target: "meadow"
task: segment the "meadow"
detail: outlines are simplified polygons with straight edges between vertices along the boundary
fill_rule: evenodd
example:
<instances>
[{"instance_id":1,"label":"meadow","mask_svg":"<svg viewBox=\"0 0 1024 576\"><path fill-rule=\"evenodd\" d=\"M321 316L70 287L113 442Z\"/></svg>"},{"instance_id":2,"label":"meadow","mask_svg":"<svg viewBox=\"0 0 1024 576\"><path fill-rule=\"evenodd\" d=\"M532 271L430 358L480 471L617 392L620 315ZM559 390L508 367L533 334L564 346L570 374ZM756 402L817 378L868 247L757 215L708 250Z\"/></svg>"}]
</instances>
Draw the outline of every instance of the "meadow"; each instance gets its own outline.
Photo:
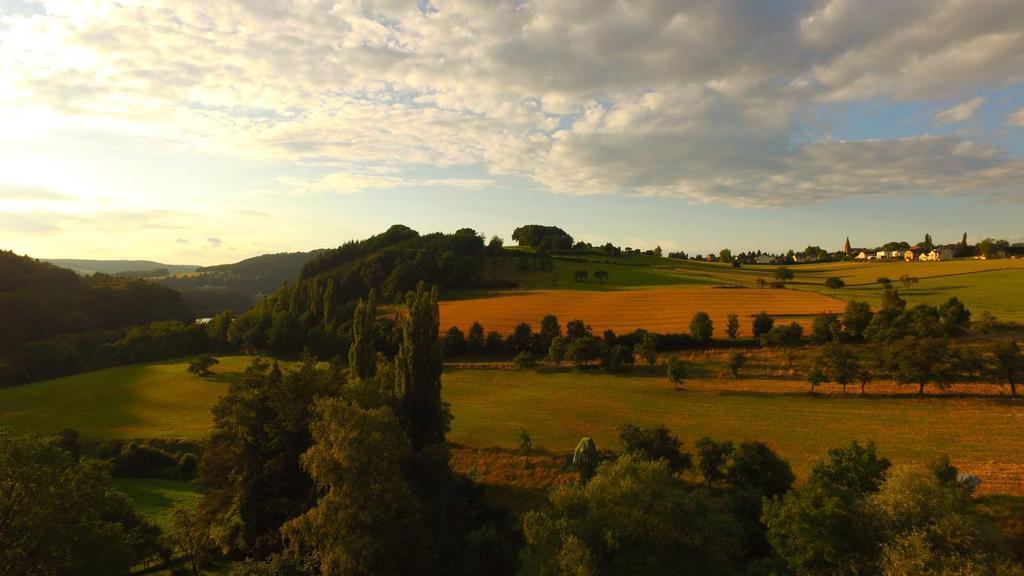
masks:
<instances>
[{"instance_id":1,"label":"meadow","mask_svg":"<svg viewBox=\"0 0 1024 576\"><path fill-rule=\"evenodd\" d=\"M143 515L166 532L170 530L172 513L175 507L187 507L191 508L197 506L202 497L202 489L194 483L171 480L150 479L118 478L114 480L115 487L133 500Z\"/></svg>"},{"instance_id":2,"label":"meadow","mask_svg":"<svg viewBox=\"0 0 1024 576\"><path fill-rule=\"evenodd\" d=\"M658 369L637 368L621 376L596 372L445 369L442 392L454 415L449 440L461 447L456 452L459 470L480 474L483 482L523 484L538 489L560 477L556 466L582 436L593 436L601 449L618 449L617 433L622 424L667 425L691 449L696 440L706 435L721 439L765 441L790 462L800 477L829 449L856 440L876 440L880 451L897 462L925 464L947 453L964 470L982 476L986 493L1024 494L1024 403L1006 398L998 387L980 385L962 386L924 398L913 398L913 389L873 383L868 396L841 395L834 386L812 396L800 377L772 370L768 351L764 358L754 357L751 378L724 379L712 369L675 392ZM223 357L214 378L200 379L187 374L185 361L117 368L0 390L0 424L19 432L52 433L66 425L80 430L85 440L153 437L199 439L211 429L210 408L226 390L225 382L249 363L247 357ZM155 510L189 495L188 485L127 481L130 493ZM511 461L523 429L531 435L535 449L549 453L548 464L522 473Z\"/></svg>"}]
</instances>

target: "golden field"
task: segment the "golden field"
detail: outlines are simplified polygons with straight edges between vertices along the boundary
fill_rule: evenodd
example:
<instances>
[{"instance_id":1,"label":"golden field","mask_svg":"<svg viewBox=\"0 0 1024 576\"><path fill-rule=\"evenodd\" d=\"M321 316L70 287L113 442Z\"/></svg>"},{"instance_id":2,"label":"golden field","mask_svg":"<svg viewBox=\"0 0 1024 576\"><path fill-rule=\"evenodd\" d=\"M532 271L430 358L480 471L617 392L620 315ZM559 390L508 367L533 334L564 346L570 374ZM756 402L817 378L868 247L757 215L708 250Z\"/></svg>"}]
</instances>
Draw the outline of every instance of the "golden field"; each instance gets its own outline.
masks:
<instances>
[{"instance_id":1,"label":"golden field","mask_svg":"<svg viewBox=\"0 0 1024 576\"><path fill-rule=\"evenodd\" d=\"M808 328L814 315L824 312L843 313L845 302L822 294L805 291L745 288L677 287L662 287L647 289L606 291L602 292L570 290L542 291L442 302L440 306L441 326L443 330L455 325L466 332L474 322L480 322L486 330L509 334L521 322L529 323L536 329L544 315L555 314L563 325L570 320L579 319L591 326L596 334L608 329L618 332L627 332L640 328L660 333L685 333L694 314L700 310L708 313L715 325L715 338L723 338L728 313L740 315L740 336L751 336L751 318L763 310L779 320L794 320Z\"/></svg>"}]
</instances>

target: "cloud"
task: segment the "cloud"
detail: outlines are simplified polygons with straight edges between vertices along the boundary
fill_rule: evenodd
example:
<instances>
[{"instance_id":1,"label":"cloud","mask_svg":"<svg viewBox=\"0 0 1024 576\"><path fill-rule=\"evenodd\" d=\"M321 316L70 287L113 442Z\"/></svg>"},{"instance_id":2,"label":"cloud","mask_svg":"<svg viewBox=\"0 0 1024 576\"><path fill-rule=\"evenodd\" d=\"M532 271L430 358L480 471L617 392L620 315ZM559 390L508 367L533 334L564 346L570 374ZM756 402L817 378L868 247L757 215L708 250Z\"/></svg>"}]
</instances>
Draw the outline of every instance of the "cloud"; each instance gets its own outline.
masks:
<instances>
[{"instance_id":1,"label":"cloud","mask_svg":"<svg viewBox=\"0 0 1024 576\"><path fill-rule=\"evenodd\" d=\"M1008 126L1019 127L1024 127L1024 107L1008 115L1006 122Z\"/></svg>"},{"instance_id":2,"label":"cloud","mask_svg":"<svg viewBox=\"0 0 1024 576\"><path fill-rule=\"evenodd\" d=\"M794 141L805 110L868 101L938 101L1024 82L1024 14L1017 0L804 0L707 2L702 0L571 3L557 0L451 0L422 11L415 2L210 2L187 0L103 4L90 8L57 0L45 3L45 15L7 15L0 61L0 106L45 112L56 126L128 134L147 145L306 165L325 175L317 178L276 177L280 189L291 194L356 193L403 187L491 188L499 176L523 177L555 193L678 195L707 202L783 205L855 195L898 194L913 190L941 194L997 194L1019 176L1019 161L988 149L982 156L962 156L975 144L965 139L834 142L820 136ZM423 166L443 170L481 165L488 178L422 178ZM985 100L978 97L935 115L940 123L969 120ZM974 179L947 173L945 162L964 168Z\"/></svg>"},{"instance_id":3,"label":"cloud","mask_svg":"<svg viewBox=\"0 0 1024 576\"><path fill-rule=\"evenodd\" d=\"M219 248L223 245L223 241L217 237L208 237L206 240L207 248Z\"/></svg>"},{"instance_id":4,"label":"cloud","mask_svg":"<svg viewBox=\"0 0 1024 576\"><path fill-rule=\"evenodd\" d=\"M949 123L964 122L972 118L977 110L985 103L986 99L979 96L942 111L934 115L934 120L944 123Z\"/></svg>"},{"instance_id":5,"label":"cloud","mask_svg":"<svg viewBox=\"0 0 1024 576\"><path fill-rule=\"evenodd\" d=\"M0 199L7 200L27 200L50 201L69 201L75 199L71 196L43 187L28 186L4 184L0 184Z\"/></svg>"}]
</instances>

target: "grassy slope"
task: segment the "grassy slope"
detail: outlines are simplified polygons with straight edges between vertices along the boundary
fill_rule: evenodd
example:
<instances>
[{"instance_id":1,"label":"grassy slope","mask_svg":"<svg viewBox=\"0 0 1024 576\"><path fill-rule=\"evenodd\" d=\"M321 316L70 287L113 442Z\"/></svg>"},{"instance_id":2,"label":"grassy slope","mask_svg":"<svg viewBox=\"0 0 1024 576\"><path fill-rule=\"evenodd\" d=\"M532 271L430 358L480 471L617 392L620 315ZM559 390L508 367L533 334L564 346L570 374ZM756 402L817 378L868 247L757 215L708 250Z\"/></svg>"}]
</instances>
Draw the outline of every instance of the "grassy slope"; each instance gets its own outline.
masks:
<instances>
[{"instance_id":1,"label":"grassy slope","mask_svg":"<svg viewBox=\"0 0 1024 576\"><path fill-rule=\"evenodd\" d=\"M202 490L195 484L188 482L154 479L130 479L124 478L115 480L116 487L132 499L144 516L162 528L165 532L169 531L172 512L177 507L195 507L202 497Z\"/></svg>"},{"instance_id":2,"label":"grassy slope","mask_svg":"<svg viewBox=\"0 0 1024 576\"><path fill-rule=\"evenodd\" d=\"M0 389L0 423L14 429L42 433L53 433L64 427L76 428L87 439L128 438L197 438L210 428L210 408L217 399L226 392L228 379L243 370L250 360L246 357L222 357L213 377L205 379L188 374L186 360L114 368L29 384Z\"/></svg>"}]
</instances>

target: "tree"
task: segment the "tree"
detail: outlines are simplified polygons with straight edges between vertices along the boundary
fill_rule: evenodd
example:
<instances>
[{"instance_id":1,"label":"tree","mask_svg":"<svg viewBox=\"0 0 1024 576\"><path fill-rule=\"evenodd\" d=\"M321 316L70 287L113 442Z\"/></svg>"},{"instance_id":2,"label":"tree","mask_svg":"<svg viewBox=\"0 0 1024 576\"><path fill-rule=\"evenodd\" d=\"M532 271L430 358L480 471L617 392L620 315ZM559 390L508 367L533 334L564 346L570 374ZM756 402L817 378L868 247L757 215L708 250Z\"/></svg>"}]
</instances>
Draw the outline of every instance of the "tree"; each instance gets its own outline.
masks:
<instances>
[{"instance_id":1,"label":"tree","mask_svg":"<svg viewBox=\"0 0 1024 576\"><path fill-rule=\"evenodd\" d=\"M845 286L845 282L842 278L838 277L829 277L825 282L825 286L833 290L839 290Z\"/></svg>"},{"instance_id":2,"label":"tree","mask_svg":"<svg viewBox=\"0 0 1024 576\"><path fill-rule=\"evenodd\" d=\"M822 347L819 356L819 362L823 367L829 380L841 385L845 395L847 386L857 380L859 367L856 356L852 352L849 347L839 342L832 342Z\"/></svg>"},{"instance_id":3,"label":"tree","mask_svg":"<svg viewBox=\"0 0 1024 576\"><path fill-rule=\"evenodd\" d=\"M942 388L948 386L953 376L949 349L946 339L934 338L919 339L911 337L890 349L889 364L898 383L918 385L918 394L924 396L925 388L928 384L935 384Z\"/></svg>"},{"instance_id":4,"label":"tree","mask_svg":"<svg viewBox=\"0 0 1024 576\"><path fill-rule=\"evenodd\" d=\"M740 351L735 351L729 356L728 367L733 378L739 378L740 371L747 361L747 355Z\"/></svg>"},{"instance_id":5,"label":"tree","mask_svg":"<svg viewBox=\"0 0 1024 576\"><path fill-rule=\"evenodd\" d=\"M754 338L758 338L768 333L772 330L774 323L774 319L765 312L763 311L755 315L752 324Z\"/></svg>"},{"instance_id":6,"label":"tree","mask_svg":"<svg viewBox=\"0 0 1024 576\"><path fill-rule=\"evenodd\" d=\"M869 511L869 497L879 490L890 464L886 459L877 457L873 444L864 447L854 443L847 448L830 450L828 457L814 466L806 483L799 489L767 503L763 516L768 538L774 549L794 572L815 576L830 576L836 574L874 574L881 539L877 532L878 526Z\"/></svg>"},{"instance_id":7,"label":"tree","mask_svg":"<svg viewBox=\"0 0 1024 576\"><path fill-rule=\"evenodd\" d=\"M552 340L548 353L548 359L554 363L556 367L566 358L568 351L568 344L565 338L561 337L557 337Z\"/></svg>"},{"instance_id":8,"label":"tree","mask_svg":"<svg viewBox=\"0 0 1024 576\"><path fill-rule=\"evenodd\" d=\"M634 347L634 353L645 360L649 366L653 366L657 360L657 335L647 331L643 331L640 339Z\"/></svg>"},{"instance_id":9,"label":"tree","mask_svg":"<svg viewBox=\"0 0 1024 576\"><path fill-rule=\"evenodd\" d=\"M395 360L396 386L399 419L409 438L413 452L420 452L425 446L443 443L449 427L450 415L441 397L441 379L442 363L439 338L439 314L436 288L428 291L421 282L415 293L408 295L406 302L408 317L402 321L403 340Z\"/></svg>"},{"instance_id":10,"label":"tree","mask_svg":"<svg viewBox=\"0 0 1024 576\"><path fill-rule=\"evenodd\" d=\"M719 258L721 262L726 263L731 263L733 260L733 256L730 249L726 248L727 249L722 249L719 253Z\"/></svg>"},{"instance_id":11,"label":"tree","mask_svg":"<svg viewBox=\"0 0 1024 576\"><path fill-rule=\"evenodd\" d=\"M371 290L366 301L359 299L353 317L351 337L352 342L349 351L349 366L351 374L356 378L366 380L374 375L376 368L376 353L374 335L376 312L376 292Z\"/></svg>"},{"instance_id":12,"label":"tree","mask_svg":"<svg viewBox=\"0 0 1024 576\"><path fill-rule=\"evenodd\" d=\"M870 323L872 316L871 306L867 303L853 300L847 303L843 317L842 324L847 335L851 338L859 340L863 338L864 332L867 327Z\"/></svg>"},{"instance_id":13,"label":"tree","mask_svg":"<svg viewBox=\"0 0 1024 576\"><path fill-rule=\"evenodd\" d=\"M588 574L599 576L622 574L662 574L672 576L711 576L737 573L736 561L739 551L738 528L712 498L701 492L686 490L682 481L673 476L664 462L642 462L627 456L601 466L597 475L588 484L569 484L558 487L551 493L549 506L528 513L524 520L525 545L521 553L522 571L526 574Z\"/></svg>"},{"instance_id":14,"label":"tree","mask_svg":"<svg viewBox=\"0 0 1024 576\"><path fill-rule=\"evenodd\" d=\"M734 313L730 313L727 317L726 333L729 339L735 340L739 337L740 324L738 315Z\"/></svg>"},{"instance_id":15,"label":"tree","mask_svg":"<svg viewBox=\"0 0 1024 576\"><path fill-rule=\"evenodd\" d=\"M703 343L708 343L712 339L713 331L713 323L708 314L702 311L698 311L693 317L690 323L690 335L696 342Z\"/></svg>"},{"instance_id":16,"label":"tree","mask_svg":"<svg viewBox=\"0 0 1024 576\"><path fill-rule=\"evenodd\" d=\"M812 322L811 339L816 343L821 344L839 340L843 337L842 329L842 325L839 319L836 315L828 313L824 313L816 316Z\"/></svg>"},{"instance_id":17,"label":"tree","mask_svg":"<svg viewBox=\"0 0 1024 576\"><path fill-rule=\"evenodd\" d=\"M533 336L532 327L527 323L518 323L515 327L511 336L512 349L509 351L513 353L529 352L531 348L531 341Z\"/></svg>"},{"instance_id":18,"label":"tree","mask_svg":"<svg viewBox=\"0 0 1024 576\"><path fill-rule=\"evenodd\" d=\"M810 385L810 393L814 394L817 387L828 381L828 375L821 367L814 367L809 374L807 380Z\"/></svg>"},{"instance_id":19,"label":"tree","mask_svg":"<svg viewBox=\"0 0 1024 576\"><path fill-rule=\"evenodd\" d=\"M995 383L1009 384L1012 396L1017 396L1017 384L1024 380L1024 358L1021 354L1018 344L1014 341L996 341L991 344L990 351L990 357L986 367L986 372L990 380Z\"/></svg>"},{"instance_id":20,"label":"tree","mask_svg":"<svg viewBox=\"0 0 1024 576\"><path fill-rule=\"evenodd\" d=\"M940 325L947 336L955 336L965 332L969 324L971 316L971 311L967 309L965 305L954 296L950 298L938 308L939 322Z\"/></svg>"},{"instance_id":21,"label":"tree","mask_svg":"<svg viewBox=\"0 0 1024 576\"><path fill-rule=\"evenodd\" d=\"M311 475L321 495L315 506L301 516L289 522L282 530L289 549L294 555L311 555L317 559L321 573L336 575L382 574L424 574L429 572L428 529L422 507L404 479L403 464L411 455L411 444L407 433L388 408L361 409L344 400L333 399L317 402L312 429L313 445L301 460L303 468Z\"/></svg>"},{"instance_id":22,"label":"tree","mask_svg":"<svg viewBox=\"0 0 1024 576\"><path fill-rule=\"evenodd\" d=\"M575 364L577 368L581 368L594 361L600 358L602 350L601 341L591 336L586 336L569 341L566 353L568 359Z\"/></svg>"},{"instance_id":23,"label":"tree","mask_svg":"<svg viewBox=\"0 0 1024 576\"><path fill-rule=\"evenodd\" d=\"M538 362L528 350L517 354L513 360L513 365L518 369L534 368Z\"/></svg>"},{"instance_id":24,"label":"tree","mask_svg":"<svg viewBox=\"0 0 1024 576\"><path fill-rule=\"evenodd\" d=\"M622 427L619 437L624 447L623 453L639 460L657 461L661 460L666 462L670 470L675 474L692 468L692 459L690 455L681 451L681 445L677 437L671 434L667 428L663 425L651 428L644 428L631 424L627 424Z\"/></svg>"},{"instance_id":25,"label":"tree","mask_svg":"<svg viewBox=\"0 0 1024 576\"><path fill-rule=\"evenodd\" d=\"M774 277L780 282L785 283L793 279L795 275L792 270L786 267L778 267L774 273Z\"/></svg>"},{"instance_id":26,"label":"tree","mask_svg":"<svg viewBox=\"0 0 1024 576\"><path fill-rule=\"evenodd\" d=\"M699 469L707 484L711 484L724 480L726 476L726 466L734 450L733 442L729 441L718 442L708 437L702 437L696 444L696 448L699 458Z\"/></svg>"},{"instance_id":27,"label":"tree","mask_svg":"<svg viewBox=\"0 0 1024 576\"><path fill-rule=\"evenodd\" d=\"M566 326L566 337L570 342L584 337L591 336L591 328L578 319L569 321Z\"/></svg>"},{"instance_id":28,"label":"tree","mask_svg":"<svg viewBox=\"0 0 1024 576\"><path fill-rule=\"evenodd\" d=\"M468 347L467 341L462 331L456 325L449 329L445 335L443 343L443 353L445 357L456 357L464 355L467 351Z\"/></svg>"},{"instance_id":29,"label":"tree","mask_svg":"<svg viewBox=\"0 0 1024 576\"><path fill-rule=\"evenodd\" d=\"M880 284L884 287L887 288L891 286L892 282L890 278L885 276L881 276L876 279L876 283Z\"/></svg>"},{"instance_id":30,"label":"tree","mask_svg":"<svg viewBox=\"0 0 1024 576\"><path fill-rule=\"evenodd\" d=\"M598 270L594 272L594 278L599 281L603 282L608 280L609 276L608 272L604 270Z\"/></svg>"},{"instance_id":31,"label":"tree","mask_svg":"<svg viewBox=\"0 0 1024 576\"><path fill-rule=\"evenodd\" d=\"M913 285L919 282L918 278L909 275L903 274L905 275L901 275L899 279L906 289L909 289Z\"/></svg>"},{"instance_id":32,"label":"tree","mask_svg":"<svg viewBox=\"0 0 1024 576\"><path fill-rule=\"evenodd\" d=\"M667 367L667 377L669 381L674 387L674 389L679 390L688 377L688 371L686 363L681 358L674 356L668 360Z\"/></svg>"},{"instance_id":33,"label":"tree","mask_svg":"<svg viewBox=\"0 0 1024 576\"><path fill-rule=\"evenodd\" d=\"M185 559L193 576L198 576L212 551L213 545L209 532L209 525L206 519L200 511L184 507L178 507L172 512L171 531L171 538L175 545L181 552Z\"/></svg>"},{"instance_id":34,"label":"tree","mask_svg":"<svg viewBox=\"0 0 1024 576\"><path fill-rule=\"evenodd\" d=\"M0 574L7 576L34 575L129 575L132 564L144 560L134 553L130 540L135 533L135 526L128 524L141 522L131 503L115 490L103 463L91 460L78 460L46 438L12 436L9 430L0 428L0 560ZM126 510L128 514L114 512Z\"/></svg>"},{"instance_id":35,"label":"tree","mask_svg":"<svg viewBox=\"0 0 1024 576\"><path fill-rule=\"evenodd\" d=\"M588 278L588 272L585 270L577 270L573 272L574 277L574 281L579 282L585 282Z\"/></svg>"},{"instance_id":36,"label":"tree","mask_svg":"<svg viewBox=\"0 0 1024 576\"><path fill-rule=\"evenodd\" d=\"M204 354L189 363L188 373L203 377L209 376L211 373L210 368L220 362L217 359L210 355Z\"/></svg>"},{"instance_id":37,"label":"tree","mask_svg":"<svg viewBox=\"0 0 1024 576\"><path fill-rule=\"evenodd\" d=\"M541 320L539 332L541 340L541 345L545 351L549 349L553 340L562 336L562 330L557 317L549 313Z\"/></svg>"},{"instance_id":38,"label":"tree","mask_svg":"<svg viewBox=\"0 0 1024 576\"><path fill-rule=\"evenodd\" d=\"M521 430L519 437L519 451L524 457L524 467L529 468L529 460L532 450L532 441L530 436L526 430Z\"/></svg>"},{"instance_id":39,"label":"tree","mask_svg":"<svg viewBox=\"0 0 1024 576\"><path fill-rule=\"evenodd\" d=\"M919 246L922 250L927 251L933 250L935 246L934 245L931 235L926 232L924 240Z\"/></svg>"},{"instance_id":40,"label":"tree","mask_svg":"<svg viewBox=\"0 0 1024 576\"><path fill-rule=\"evenodd\" d=\"M485 335L483 326L478 322L474 322L469 331L466 343L467 351L470 355L481 355L485 350Z\"/></svg>"},{"instance_id":41,"label":"tree","mask_svg":"<svg viewBox=\"0 0 1024 576\"><path fill-rule=\"evenodd\" d=\"M601 460L601 456L597 449L595 444L591 438L587 437L583 437L578 443L573 455L572 464L578 472L581 483L585 484L591 480L596 473L599 464Z\"/></svg>"}]
</instances>

